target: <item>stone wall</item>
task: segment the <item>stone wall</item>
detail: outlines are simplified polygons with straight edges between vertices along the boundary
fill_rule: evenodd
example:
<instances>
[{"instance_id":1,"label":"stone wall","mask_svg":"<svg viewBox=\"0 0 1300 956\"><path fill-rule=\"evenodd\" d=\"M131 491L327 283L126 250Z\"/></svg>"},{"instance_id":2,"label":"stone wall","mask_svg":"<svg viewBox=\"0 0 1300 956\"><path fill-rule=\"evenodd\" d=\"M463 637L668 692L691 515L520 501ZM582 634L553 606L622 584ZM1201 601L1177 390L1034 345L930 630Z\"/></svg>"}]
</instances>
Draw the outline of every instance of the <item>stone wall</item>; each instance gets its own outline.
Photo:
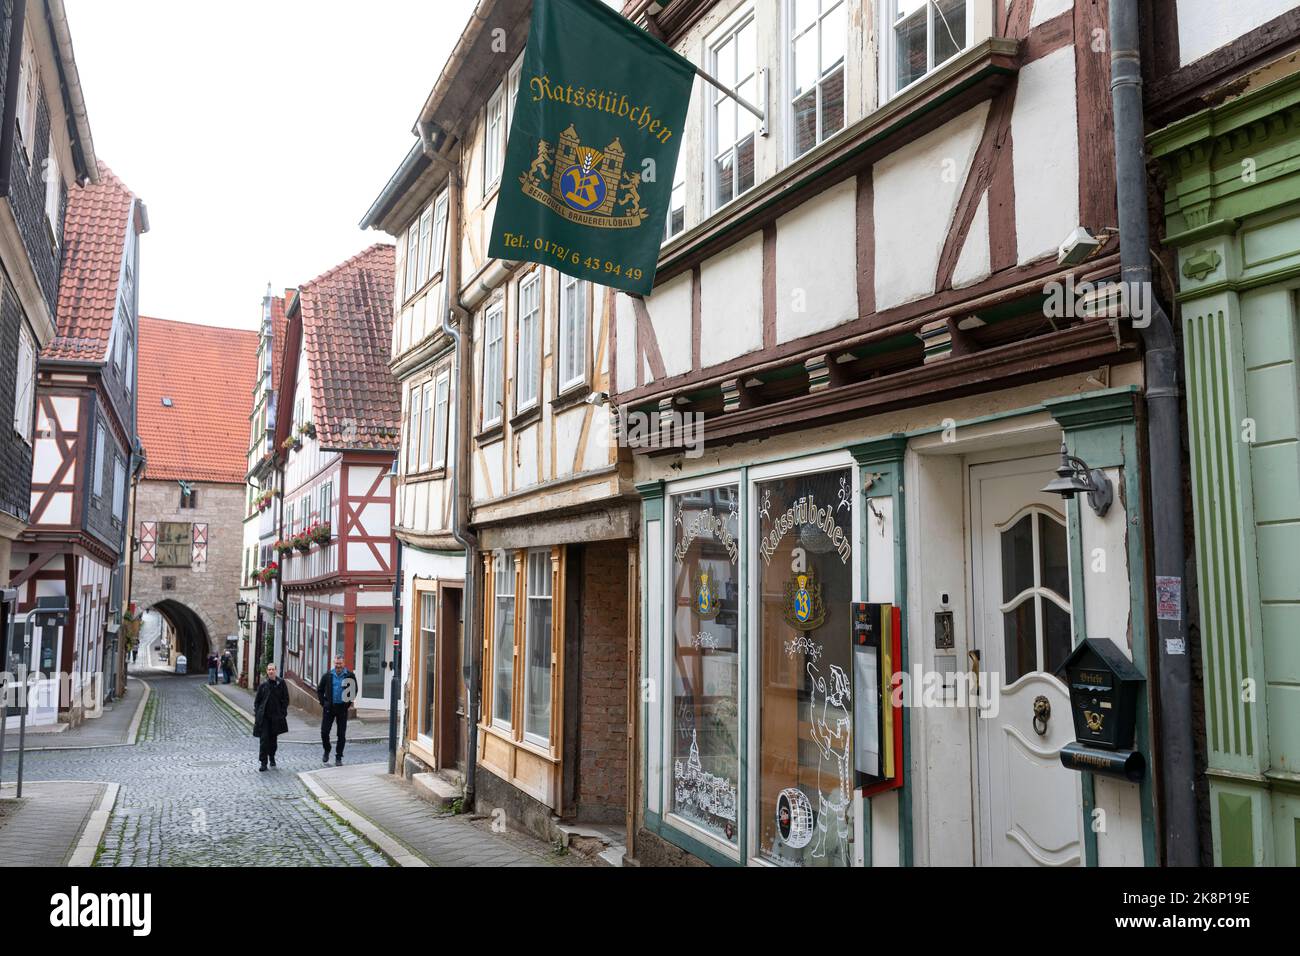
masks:
<instances>
[{"instance_id":1,"label":"stone wall","mask_svg":"<svg viewBox=\"0 0 1300 956\"><path fill-rule=\"evenodd\" d=\"M236 609L242 572L243 519L245 508L244 484L191 483L198 493L197 508L180 509L180 487L175 480L145 480L140 482L136 499L134 537L140 538L140 522L175 522L208 524L207 562L186 567L158 567L156 563L141 562L138 550L132 553L133 571L132 600L139 609L147 609L164 600L173 600L191 609L203 622L207 630L211 649L221 651L227 637L240 633ZM201 666L201 662L191 662L191 667Z\"/></svg>"}]
</instances>

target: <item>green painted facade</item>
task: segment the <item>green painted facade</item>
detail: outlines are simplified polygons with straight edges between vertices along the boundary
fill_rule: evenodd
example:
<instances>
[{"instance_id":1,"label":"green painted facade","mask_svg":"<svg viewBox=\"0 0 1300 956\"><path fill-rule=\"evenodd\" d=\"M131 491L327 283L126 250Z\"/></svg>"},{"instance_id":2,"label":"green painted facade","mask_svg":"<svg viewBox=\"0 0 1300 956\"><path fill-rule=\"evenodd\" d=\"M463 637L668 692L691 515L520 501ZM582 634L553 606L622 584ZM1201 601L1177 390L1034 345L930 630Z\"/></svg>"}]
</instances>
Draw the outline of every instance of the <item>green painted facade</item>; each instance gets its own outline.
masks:
<instances>
[{"instance_id":1,"label":"green painted facade","mask_svg":"<svg viewBox=\"0 0 1300 956\"><path fill-rule=\"evenodd\" d=\"M1297 304L1300 293L1300 77L1297 73L1153 133L1148 144L1166 172L1166 242L1178 251L1178 288L1186 366L1186 400L1196 544L1214 861L1220 865L1296 865L1300 830L1300 508L1300 329Z\"/></svg>"}]
</instances>

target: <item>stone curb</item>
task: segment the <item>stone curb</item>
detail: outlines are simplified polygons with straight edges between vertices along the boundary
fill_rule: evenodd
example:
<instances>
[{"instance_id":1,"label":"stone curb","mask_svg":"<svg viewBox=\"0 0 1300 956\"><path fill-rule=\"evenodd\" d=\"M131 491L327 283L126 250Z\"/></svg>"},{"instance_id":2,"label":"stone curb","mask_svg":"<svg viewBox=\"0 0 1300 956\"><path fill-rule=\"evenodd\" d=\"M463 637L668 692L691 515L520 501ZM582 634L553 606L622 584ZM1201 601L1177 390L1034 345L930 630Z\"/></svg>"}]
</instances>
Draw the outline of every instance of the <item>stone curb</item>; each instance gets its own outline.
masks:
<instances>
[{"instance_id":1,"label":"stone curb","mask_svg":"<svg viewBox=\"0 0 1300 956\"><path fill-rule=\"evenodd\" d=\"M98 808L92 811L87 818L80 837L67 865L69 867L89 867L93 865L98 849L111 818L113 809L121 787L116 783L107 783Z\"/></svg>"},{"instance_id":2,"label":"stone curb","mask_svg":"<svg viewBox=\"0 0 1300 956\"><path fill-rule=\"evenodd\" d=\"M332 795L314 778L319 771L301 771L298 776L320 804L335 813L374 844L399 867L428 867L429 863L416 855L372 821L355 810L340 798Z\"/></svg>"}]
</instances>

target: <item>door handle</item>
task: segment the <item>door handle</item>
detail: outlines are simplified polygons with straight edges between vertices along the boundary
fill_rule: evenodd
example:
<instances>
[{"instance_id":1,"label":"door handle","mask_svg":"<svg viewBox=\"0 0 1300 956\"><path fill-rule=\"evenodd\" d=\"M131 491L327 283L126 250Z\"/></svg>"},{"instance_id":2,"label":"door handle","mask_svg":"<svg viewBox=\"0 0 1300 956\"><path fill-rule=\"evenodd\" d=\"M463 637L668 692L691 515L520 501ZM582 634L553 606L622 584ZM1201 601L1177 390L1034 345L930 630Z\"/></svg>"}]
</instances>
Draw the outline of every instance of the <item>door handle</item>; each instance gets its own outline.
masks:
<instances>
[{"instance_id":1,"label":"door handle","mask_svg":"<svg viewBox=\"0 0 1300 956\"><path fill-rule=\"evenodd\" d=\"M974 680L977 703L977 707L980 689L980 671L981 653L979 649L974 649L967 652L968 661L970 668L974 675Z\"/></svg>"}]
</instances>

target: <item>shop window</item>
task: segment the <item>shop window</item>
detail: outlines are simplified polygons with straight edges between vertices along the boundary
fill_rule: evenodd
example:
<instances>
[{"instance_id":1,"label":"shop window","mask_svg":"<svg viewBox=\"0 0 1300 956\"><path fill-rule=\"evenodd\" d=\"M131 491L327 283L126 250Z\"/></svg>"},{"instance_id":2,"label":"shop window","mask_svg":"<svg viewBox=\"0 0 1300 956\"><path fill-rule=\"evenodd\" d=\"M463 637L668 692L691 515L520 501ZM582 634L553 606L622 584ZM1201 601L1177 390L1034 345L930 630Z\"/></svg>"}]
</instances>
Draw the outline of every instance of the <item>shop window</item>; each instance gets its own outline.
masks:
<instances>
[{"instance_id":1,"label":"shop window","mask_svg":"<svg viewBox=\"0 0 1300 956\"><path fill-rule=\"evenodd\" d=\"M738 828L739 734L739 612L738 489L736 485L672 496L673 529L671 622L672 642L671 680L672 764L669 805L673 813L719 839L735 844Z\"/></svg>"},{"instance_id":2,"label":"shop window","mask_svg":"<svg viewBox=\"0 0 1300 956\"><path fill-rule=\"evenodd\" d=\"M853 821L851 659L849 609L853 594L853 481L849 468L759 482L756 486L758 510L756 570L761 601L758 632L759 704L758 855L780 865L839 866L850 864Z\"/></svg>"},{"instance_id":3,"label":"shop window","mask_svg":"<svg viewBox=\"0 0 1300 956\"><path fill-rule=\"evenodd\" d=\"M419 735L431 741L434 731L435 698L437 685L436 648L436 618L437 596L435 591L420 592L419 621L419 630L423 663L423 693L421 699L421 711L419 721Z\"/></svg>"},{"instance_id":4,"label":"shop window","mask_svg":"<svg viewBox=\"0 0 1300 956\"><path fill-rule=\"evenodd\" d=\"M537 743L548 745L550 741L552 698L551 670L552 666L552 590L551 555L548 549L529 552L527 556L527 611L526 626L525 735Z\"/></svg>"},{"instance_id":5,"label":"shop window","mask_svg":"<svg viewBox=\"0 0 1300 956\"><path fill-rule=\"evenodd\" d=\"M513 557L503 555L498 557L494 568L495 596L493 652L492 713L493 723L510 728L513 718L513 693L515 630L515 595L516 579Z\"/></svg>"}]
</instances>

